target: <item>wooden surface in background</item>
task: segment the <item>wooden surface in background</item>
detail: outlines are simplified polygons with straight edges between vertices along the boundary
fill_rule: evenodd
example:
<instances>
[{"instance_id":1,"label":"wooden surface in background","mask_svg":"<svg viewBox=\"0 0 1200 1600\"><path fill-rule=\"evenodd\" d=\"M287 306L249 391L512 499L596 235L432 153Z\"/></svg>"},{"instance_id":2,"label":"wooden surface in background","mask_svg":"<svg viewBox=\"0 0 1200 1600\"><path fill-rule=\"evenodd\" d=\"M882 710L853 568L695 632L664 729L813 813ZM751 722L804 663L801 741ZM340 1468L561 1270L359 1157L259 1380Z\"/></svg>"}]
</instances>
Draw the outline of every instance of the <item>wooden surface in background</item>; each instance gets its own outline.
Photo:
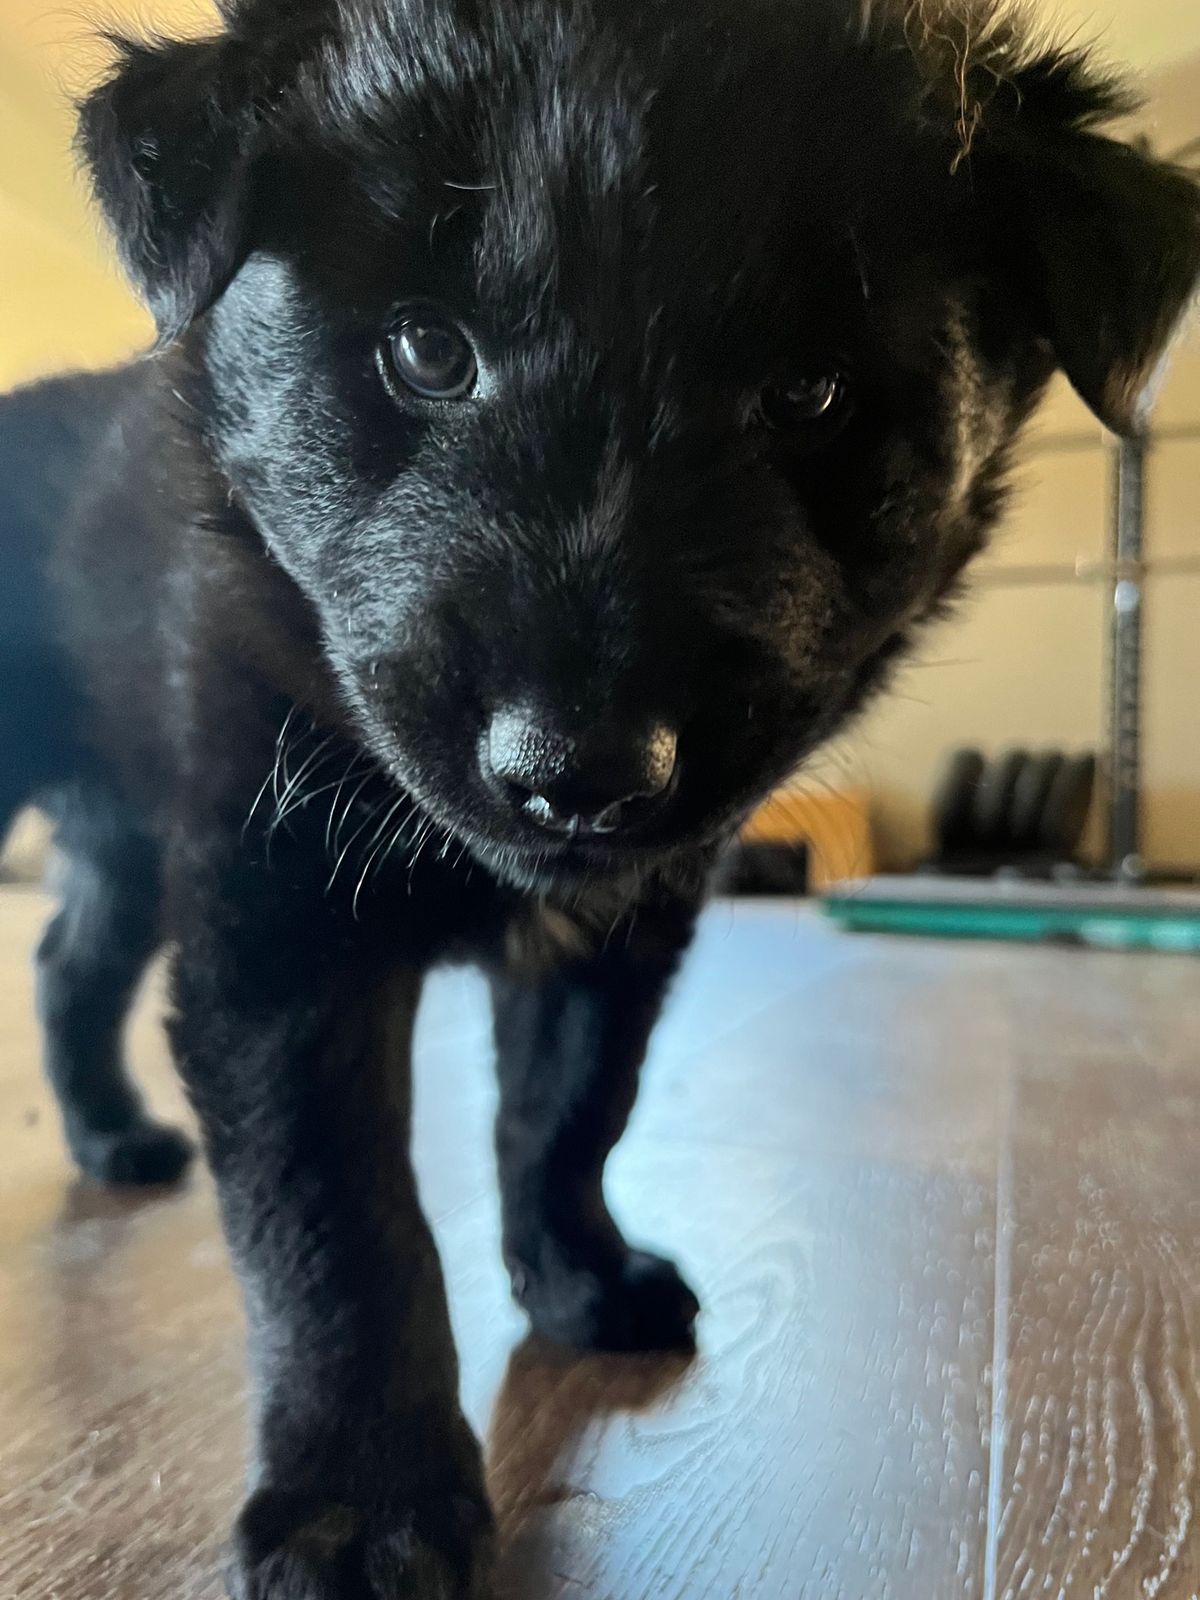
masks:
<instances>
[{"instance_id":1,"label":"wooden surface in background","mask_svg":"<svg viewBox=\"0 0 1200 1600\"><path fill-rule=\"evenodd\" d=\"M418 1150L422 1183L446 1262L468 1409L484 1436L504 1538L503 1587L516 1600L1190 1600L1199 1593L1200 1309L1200 968L1188 959L842 937L794 906L714 907L657 1042L634 1126L613 1165L612 1195L633 1234L677 1252L705 1299L698 1359L569 1358L525 1338L499 1268L488 1137L492 1092L482 985L468 973L439 974L430 987L418 1035ZM236 1501L244 1430L240 1316L204 1177L176 1195L133 1200L88 1187L70 1173L39 1073L26 957L47 905L36 893L0 894L0 1600L215 1600L221 1538ZM158 1106L180 1115L150 992L138 1016L131 1047Z\"/></svg>"}]
</instances>

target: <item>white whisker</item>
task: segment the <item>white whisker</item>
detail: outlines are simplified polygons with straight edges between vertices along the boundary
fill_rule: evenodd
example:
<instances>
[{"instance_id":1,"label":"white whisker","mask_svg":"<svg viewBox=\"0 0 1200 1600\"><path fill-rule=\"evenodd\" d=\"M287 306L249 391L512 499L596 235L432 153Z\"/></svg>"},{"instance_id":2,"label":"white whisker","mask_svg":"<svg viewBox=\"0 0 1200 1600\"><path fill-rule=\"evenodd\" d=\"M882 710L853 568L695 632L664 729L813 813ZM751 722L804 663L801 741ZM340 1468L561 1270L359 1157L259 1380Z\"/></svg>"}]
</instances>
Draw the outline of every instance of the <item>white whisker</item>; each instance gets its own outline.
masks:
<instances>
[{"instance_id":1,"label":"white whisker","mask_svg":"<svg viewBox=\"0 0 1200 1600\"><path fill-rule=\"evenodd\" d=\"M409 824L418 813L419 809L418 805L414 802L407 813L392 831L381 853L377 855L372 875L378 875L398 842L402 839Z\"/></svg>"},{"instance_id":2,"label":"white whisker","mask_svg":"<svg viewBox=\"0 0 1200 1600\"><path fill-rule=\"evenodd\" d=\"M413 873L421 853L429 837L435 831L436 825L433 818L428 818L419 833L415 847L408 864L408 884L411 892Z\"/></svg>"},{"instance_id":3,"label":"white whisker","mask_svg":"<svg viewBox=\"0 0 1200 1600\"><path fill-rule=\"evenodd\" d=\"M333 825L333 817L336 806L336 797L331 809L329 823L326 835L326 850L338 851L341 846L341 836L351 814L364 790L375 775L371 768L367 772L355 788L347 801L335 829ZM330 832L332 832L332 845L330 841Z\"/></svg>"},{"instance_id":4,"label":"white whisker","mask_svg":"<svg viewBox=\"0 0 1200 1600\"><path fill-rule=\"evenodd\" d=\"M359 900L369 875L373 861L387 839L389 826L396 813L408 800L408 796L402 793L388 809L367 847L366 856L363 867L352 897L352 914L357 921Z\"/></svg>"},{"instance_id":5,"label":"white whisker","mask_svg":"<svg viewBox=\"0 0 1200 1600\"><path fill-rule=\"evenodd\" d=\"M328 786L336 791L330 804L329 815L325 831L324 844L327 853L330 849L335 817L339 800L344 788L359 764L364 758L362 752L354 752L341 779L335 784ZM351 800L350 805L370 776L369 769L367 775L363 779Z\"/></svg>"},{"instance_id":6,"label":"white whisker","mask_svg":"<svg viewBox=\"0 0 1200 1600\"><path fill-rule=\"evenodd\" d=\"M312 752L304 759L295 775L288 782L275 807L275 811L267 830L268 846L276 831L290 813L313 797L302 789L305 777L316 772L323 763L324 754L332 743L334 736L330 734L320 741Z\"/></svg>"},{"instance_id":7,"label":"white whisker","mask_svg":"<svg viewBox=\"0 0 1200 1600\"><path fill-rule=\"evenodd\" d=\"M380 814L381 806L377 805L368 812L366 817L353 832L340 852L336 860L329 879L326 885L326 894L331 890L341 868L355 842L376 819Z\"/></svg>"},{"instance_id":8,"label":"white whisker","mask_svg":"<svg viewBox=\"0 0 1200 1600\"><path fill-rule=\"evenodd\" d=\"M289 708L276 739L273 764L256 795L243 824L241 836L243 844L251 823L268 789L272 788L274 798L278 799L279 768L283 749L289 727L297 708L294 703Z\"/></svg>"}]
</instances>

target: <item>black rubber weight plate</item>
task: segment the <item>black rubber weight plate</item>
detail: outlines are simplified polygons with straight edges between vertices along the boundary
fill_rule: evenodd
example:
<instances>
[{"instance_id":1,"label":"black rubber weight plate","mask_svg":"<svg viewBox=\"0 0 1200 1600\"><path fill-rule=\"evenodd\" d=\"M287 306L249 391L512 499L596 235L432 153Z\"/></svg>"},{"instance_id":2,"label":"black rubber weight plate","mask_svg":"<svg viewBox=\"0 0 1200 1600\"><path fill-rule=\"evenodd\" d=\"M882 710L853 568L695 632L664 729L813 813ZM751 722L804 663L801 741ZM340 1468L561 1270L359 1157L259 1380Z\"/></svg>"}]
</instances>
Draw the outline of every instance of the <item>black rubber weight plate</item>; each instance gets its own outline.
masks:
<instances>
[{"instance_id":1,"label":"black rubber weight plate","mask_svg":"<svg viewBox=\"0 0 1200 1600\"><path fill-rule=\"evenodd\" d=\"M984 757L977 749L960 749L951 755L934 796L932 811L934 832L939 857L971 845L973 838L973 818L976 792L985 769Z\"/></svg>"},{"instance_id":2,"label":"black rubber weight plate","mask_svg":"<svg viewBox=\"0 0 1200 1600\"><path fill-rule=\"evenodd\" d=\"M1065 860L1073 855L1082 837L1090 808L1096 773L1096 757L1090 754L1065 760L1048 793L1038 829L1038 843L1042 849L1053 853Z\"/></svg>"},{"instance_id":3,"label":"black rubber weight plate","mask_svg":"<svg viewBox=\"0 0 1200 1600\"><path fill-rule=\"evenodd\" d=\"M1060 752L1047 752L1030 758L1021 769L1014 786L1008 828L1011 839L1018 849L1029 851L1038 848L1043 816L1052 787L1067 758Z\"/></svg>"},{"instance_id":4,"label":"black rubber weight plate","mask_svg":"<svg viewBox=\"0 0 1200 1600\"><path fill-rule=\"evenodd\" d=\"M988 849L1002 848L1012 843L1009 830L1014 793L1020 776L1030 758L1027 751L1015 749L1004 753L988 764L977 791L974 812L975 835L978 842Z\"/></svg>"}]
</instances>

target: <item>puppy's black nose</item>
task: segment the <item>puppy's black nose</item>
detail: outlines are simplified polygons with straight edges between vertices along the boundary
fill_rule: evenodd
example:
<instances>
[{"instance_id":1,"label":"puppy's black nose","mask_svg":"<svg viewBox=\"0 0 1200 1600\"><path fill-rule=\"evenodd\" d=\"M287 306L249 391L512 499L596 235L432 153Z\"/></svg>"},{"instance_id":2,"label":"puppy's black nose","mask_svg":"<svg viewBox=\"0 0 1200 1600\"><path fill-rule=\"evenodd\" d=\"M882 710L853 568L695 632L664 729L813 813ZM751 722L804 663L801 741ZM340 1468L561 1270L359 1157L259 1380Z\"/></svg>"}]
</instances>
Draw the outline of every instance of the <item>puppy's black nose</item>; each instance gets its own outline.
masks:
<instances>
[{"instance_id":1,"label":"puppy's black nose","mask_svg":"<svg viewBox=\"0 0 1200 1600\"><path fill-rule=\"evenodd\" d=\"M596 729L579 736L564 736L526 709L504 708L493 715L481 753L483 767L491 788L538 826L569 837L612 834L640 823L668 792L676 770L677 739L673 730L659 723L640 731Z\"/></svg>"}]
</instances>

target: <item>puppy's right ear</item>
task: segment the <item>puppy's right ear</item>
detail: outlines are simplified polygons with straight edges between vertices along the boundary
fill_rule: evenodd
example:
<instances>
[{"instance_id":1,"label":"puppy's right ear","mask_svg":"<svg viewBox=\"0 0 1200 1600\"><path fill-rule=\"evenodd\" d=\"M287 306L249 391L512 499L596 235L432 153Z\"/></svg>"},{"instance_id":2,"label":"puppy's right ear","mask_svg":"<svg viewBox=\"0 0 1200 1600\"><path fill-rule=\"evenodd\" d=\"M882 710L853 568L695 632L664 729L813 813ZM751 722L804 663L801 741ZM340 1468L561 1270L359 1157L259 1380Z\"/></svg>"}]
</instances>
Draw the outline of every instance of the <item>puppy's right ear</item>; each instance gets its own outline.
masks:
<instances>
[{"instance_id":1,"label":"puppy's right ear","mask_svg":"<svg viewBox=\"0 0 1200 1600\"><path fill-rule=\"evenodd\" d=\"M257 139L253 96L243 42L228 35L213 39L145 44L118 37L119 60L110 77L86 97L80 109L79 145L127 273L155 317L160 345L169 342L219 297L243 260L249 245L250 194Z\"/></svg>"}]
</instances>

